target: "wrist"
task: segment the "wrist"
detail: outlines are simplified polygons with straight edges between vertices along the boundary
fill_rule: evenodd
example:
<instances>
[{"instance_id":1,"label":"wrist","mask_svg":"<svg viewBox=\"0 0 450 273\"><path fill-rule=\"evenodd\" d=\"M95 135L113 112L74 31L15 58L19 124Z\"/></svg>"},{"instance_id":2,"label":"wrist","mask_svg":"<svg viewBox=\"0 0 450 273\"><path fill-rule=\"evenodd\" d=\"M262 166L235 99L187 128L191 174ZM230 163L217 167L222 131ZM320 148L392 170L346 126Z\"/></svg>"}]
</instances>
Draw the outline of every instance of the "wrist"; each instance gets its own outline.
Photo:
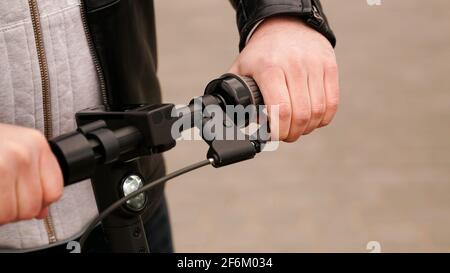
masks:
<instances>
[{"instance_id":1,"label":"wrist","mask_svg":"<svg viewBox=\"0 0 450 273\"><path fill-rule=\"evenodd\" d=\"M269 34L273 34L285 32L293 29L305 31L309 32L314 33L321 36L319 32L310 27L303 19L296 16L290 15L280 15L266 18L258 22L249 34L247 38L246 45L254 38L264 36Z\"/></svg>"}]
</instances>

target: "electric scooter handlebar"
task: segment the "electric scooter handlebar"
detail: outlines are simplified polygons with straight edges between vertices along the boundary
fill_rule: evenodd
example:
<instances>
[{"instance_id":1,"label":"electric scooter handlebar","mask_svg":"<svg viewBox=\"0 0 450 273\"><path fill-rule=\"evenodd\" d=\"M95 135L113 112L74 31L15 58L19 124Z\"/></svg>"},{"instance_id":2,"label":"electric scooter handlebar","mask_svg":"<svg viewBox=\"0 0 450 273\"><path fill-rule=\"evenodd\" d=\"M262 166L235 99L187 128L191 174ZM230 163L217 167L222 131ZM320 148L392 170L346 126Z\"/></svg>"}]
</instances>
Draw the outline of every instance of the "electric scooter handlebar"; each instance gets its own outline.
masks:
<instances>
[{"instance_id":1,"label":"electric scooter handlebar","mask_svg":"<svg viewBox=\"0 0 450 273\"><path fill-rule=\"evenodd\" d=\"M159 105L142 105L122 111L107 111L102 107L92 108L78 112L76 118L78 128L74 131L49 140L49 144L59 163L64 177L65 185L69 185L91 177L95 171L97 165L110 164L119 161L125 162L143 156L166 151L174 147L177 142L171 134L173 125L179 118L172 116L173 104L161 104ZM208 84L202 97L203 106L212 105L219 105L224 111L227 105L241 105L245 107L249 105L264 105L263 98L254 80L248 77L231 74L226 74L221 77L212 81ZM207 141L210 146L208 157L214 159L213 166L218 167L253 158L260 149L259 142L247 140L213 141ZM192 127L195 123L192 100L189 106L191 113Z\"/></svg>"},{"instance_id":2,"label":"electric scooter handlebar","mask_svg":"<svg viewBox=\"0 0 450 273\"><path fill-rule=\"evenodd\" d=\"M240 129L250 122L251 117L262 117L259 112L254 116L254 112L244 116L228 113L228 105L239 106L264 105L263 99L256 84L251 78L231 74L227 74L210 82L207 86L199 104L195 98L181 113L173 104L131 105L120 106L120 110L110 110L108 106L91 108L76 113L77 129L48 141L60 165L66 186L90 178L100 215L90 223L80 241L81 246L96 225L101 222L103 230L113 252L150 252L145 232L143 219L151 210L153 200L149 191L170 179L203 166L211 164L216 168L253 158L260 150L264 142L260 134L245 135ZM209 147L206 160L186 167L153 181L149 180L140 164L146 162L136 160L142 157L157 153L162 153L173 148L181 131L194 127L201 129L201 135ZM234 133L230 139L227 134L230 130ZM211 105L220 107L210 111ZM247 107L244 111L251 110L257 107ZM205 130L211 125L215 130ZM219 116L221 110L226 113ZM223 121L217 118L222 115ZM261 122L267 126L266 121ZM115 106L110 108L119 109Z\"/></svg>"}]
</instances>

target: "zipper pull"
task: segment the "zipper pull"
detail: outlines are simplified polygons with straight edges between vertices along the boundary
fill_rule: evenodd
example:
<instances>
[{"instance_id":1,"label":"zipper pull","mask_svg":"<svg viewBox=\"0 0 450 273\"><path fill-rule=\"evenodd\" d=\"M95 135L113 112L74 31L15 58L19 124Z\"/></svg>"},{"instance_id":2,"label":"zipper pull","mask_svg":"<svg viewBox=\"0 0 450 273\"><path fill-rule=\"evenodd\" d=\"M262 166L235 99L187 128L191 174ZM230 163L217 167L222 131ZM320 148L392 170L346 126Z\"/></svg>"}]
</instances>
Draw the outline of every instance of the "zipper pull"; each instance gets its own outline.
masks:
<instances>
[{"instance_id":1,"label":"zipper pull","mask_svg":"<svg viewBox=\"0 0 450 273\"><path fill-rule=\"evenodd\" d=\"M312 6L312 11L314 18L316 18L317 21L321 24L324 20L322 16L315 5Z\"/></svg>"},{"instance_id":2,"label":"zipper pull","mask_svg":"<svg viewBox=\"0 0 450 273\"><path fill-rule=\"evenodd\" d=\"M317 29L321 28L323 24L325 21L323 17L320 13L318 9L314 3L313 2L312 9L312 10L309 17L306 20L307 23L313 27Z\"/></svg>"}]
</instances>

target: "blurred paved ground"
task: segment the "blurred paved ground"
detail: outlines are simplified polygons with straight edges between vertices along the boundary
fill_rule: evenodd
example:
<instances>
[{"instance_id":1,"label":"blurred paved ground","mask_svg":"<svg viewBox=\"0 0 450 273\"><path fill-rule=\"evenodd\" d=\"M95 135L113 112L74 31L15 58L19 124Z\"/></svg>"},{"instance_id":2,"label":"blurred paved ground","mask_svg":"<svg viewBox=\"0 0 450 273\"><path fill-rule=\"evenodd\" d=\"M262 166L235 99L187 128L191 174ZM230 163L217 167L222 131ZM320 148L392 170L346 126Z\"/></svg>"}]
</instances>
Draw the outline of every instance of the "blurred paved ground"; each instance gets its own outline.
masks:
<instances>
[{"instance_id":1,"label":"blurred paved ground","mask_svg":"<svg viewBox=\"0 0 450 273\"><path fill-rule=\"evenodd\" d=\"M450 28L450 1L434 0L423 1L419 0L384 0L381 6L369 7L364 0L322 0L338 38L337 53L341 71L342 103L338 117L331 126L304 138L296 144L284 144L276 153L265 153L252 161L218 170L211 168L198 171L168 185L168 195L176 248L178 252L220 251L243 252L301 252L312 251L365 252L368 241L380 241L383 251L450 251ZM237 53L237 37L233 11L225 0L162 1L156 0L159 42L159 74L161 78L165 101L183 103L193 96L200 95L207 81L226 71ZM170 171L203 158L207 147L201 143L181 142L176 149L168 153L167 160Z\"/></svg>"}]
</instances>

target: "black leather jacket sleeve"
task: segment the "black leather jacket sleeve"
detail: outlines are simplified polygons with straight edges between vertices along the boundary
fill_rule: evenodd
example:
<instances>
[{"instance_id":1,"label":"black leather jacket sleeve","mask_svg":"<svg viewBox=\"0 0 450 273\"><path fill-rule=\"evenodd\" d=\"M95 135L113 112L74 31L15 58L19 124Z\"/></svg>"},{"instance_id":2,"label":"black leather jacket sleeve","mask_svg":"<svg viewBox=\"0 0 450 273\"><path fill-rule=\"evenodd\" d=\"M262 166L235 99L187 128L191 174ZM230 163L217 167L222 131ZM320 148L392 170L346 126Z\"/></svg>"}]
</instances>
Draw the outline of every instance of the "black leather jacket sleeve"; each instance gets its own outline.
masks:
<instances>
[{"instance_id":1,"label":"black leather jacket sleeve","mask_svg":"<svg viewBox=\"0 0 450 273\"><path fill-rule=\"evenodd\" d=\"M280 14L297 16L303 19L310 26L322 34L329 40L333 47L336 45L336 39L334 34L329 25L321 4L319 0L230 0L231 3L236 11L237 23L240 35L240 42L239 46L240 50L244 49L247 37L253 28L259 21L268 17L275 16Z\"/></svg>"}]
</instances>

